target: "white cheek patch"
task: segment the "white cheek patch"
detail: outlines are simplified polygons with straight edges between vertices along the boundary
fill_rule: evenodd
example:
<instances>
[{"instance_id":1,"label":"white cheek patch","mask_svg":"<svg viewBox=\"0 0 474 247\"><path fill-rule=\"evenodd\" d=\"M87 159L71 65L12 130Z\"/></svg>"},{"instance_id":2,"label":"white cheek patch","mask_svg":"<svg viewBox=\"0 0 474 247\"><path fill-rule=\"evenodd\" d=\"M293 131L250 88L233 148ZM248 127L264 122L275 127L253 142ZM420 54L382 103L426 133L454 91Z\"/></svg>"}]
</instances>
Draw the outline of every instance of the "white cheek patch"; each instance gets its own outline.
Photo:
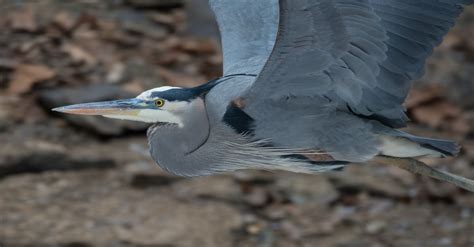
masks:
<instances>
[{"instance_id":1,"label":"white cheek patch","mask_svg":"<svg viewBox=\"0 0 474 247\"><path fill-rule=\"evenodd\" d=\"M167 111L163 110L157 110L145 109L139 111L138 116L143 118L146 119L151 120L151 122L159 122L174 123L180 125L178 126L182 126L183 124L182 119L177 116Z\"/></svg>"},{"instance_id":2,"label":"white cheek patch","mask_svg":"<svg viewBox=\"0 0 474 247\"><path fill-rule=\"evenodd\" d=\"M177 116L167 111L160 110L145 109L138 111L137 115L122 115L118 114L114 115L103 115L104 117L125 120L138 121L142 122L151 123L162 122L178 124L178 126L182 127L183 123L181 119Z\"/></svg>"}]
</instances>

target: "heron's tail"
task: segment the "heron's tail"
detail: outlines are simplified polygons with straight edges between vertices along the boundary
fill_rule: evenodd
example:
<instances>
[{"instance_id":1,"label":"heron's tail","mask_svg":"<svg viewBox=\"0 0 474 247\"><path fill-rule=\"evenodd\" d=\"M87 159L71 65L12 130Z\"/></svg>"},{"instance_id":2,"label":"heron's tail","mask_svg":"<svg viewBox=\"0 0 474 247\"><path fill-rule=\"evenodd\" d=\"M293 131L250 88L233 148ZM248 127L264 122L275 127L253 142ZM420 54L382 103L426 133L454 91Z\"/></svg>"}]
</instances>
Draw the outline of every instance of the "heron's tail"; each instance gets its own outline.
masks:
<instances>
[{"instance_id":1,"label":"heron's tail","mask_svg":"<svg viewBox=\"0 0 474 247\"><path fill-rule=\"evenodd\" d=\"M449 140L436 139L421 137L415 136L407 137L407 138L419 144L423 147L442 153L445 156L454 156L458 154L460 149L460 146L456 142Z\"/></svg>"},{"instance_id":2,"label":"heron's tail","mask_svg":"<svg viewBox=\"0 0 474 247\"><path fill-rule=\"evenodd\" d=\"M438 157L455 156L459 151L459 146L456 142L448 140L435 139L416 136L400 131L387 135L381 136L382 145L381 148L381 154L388 156L405 158L429 156Z\"/></svg>"}]
</instances>

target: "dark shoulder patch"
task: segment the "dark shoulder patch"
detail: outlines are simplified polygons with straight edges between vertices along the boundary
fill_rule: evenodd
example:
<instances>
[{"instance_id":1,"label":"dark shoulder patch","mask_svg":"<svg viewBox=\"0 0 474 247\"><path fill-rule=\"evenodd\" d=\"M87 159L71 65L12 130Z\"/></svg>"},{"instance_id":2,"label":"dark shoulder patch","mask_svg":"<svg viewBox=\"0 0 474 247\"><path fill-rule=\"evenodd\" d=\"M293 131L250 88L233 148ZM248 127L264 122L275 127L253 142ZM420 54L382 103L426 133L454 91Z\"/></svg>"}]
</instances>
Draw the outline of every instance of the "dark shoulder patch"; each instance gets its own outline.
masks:
<instances>
[{"instance_id":1,"label":"dark shoulder patch","mask_svg":"<svg viewBox=\"0 0 474 247\"><path fill-rule=\"evenodd\" d=\"M228 106L222 120L227 124L232 127L235 131L241 134L246 135L252 134L254 125L254 119L251 117L246 113L239 106L239 101L232 101Z\"/></svg>"}]
</instances>

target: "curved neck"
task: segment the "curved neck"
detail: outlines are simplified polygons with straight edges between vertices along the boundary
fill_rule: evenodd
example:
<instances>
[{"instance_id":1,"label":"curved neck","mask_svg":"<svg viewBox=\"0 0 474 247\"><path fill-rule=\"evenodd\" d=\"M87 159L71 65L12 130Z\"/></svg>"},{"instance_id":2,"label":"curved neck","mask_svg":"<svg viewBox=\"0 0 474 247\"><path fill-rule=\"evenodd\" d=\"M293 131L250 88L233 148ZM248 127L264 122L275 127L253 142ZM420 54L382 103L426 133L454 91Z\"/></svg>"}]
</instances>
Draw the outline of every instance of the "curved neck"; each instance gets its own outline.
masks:
<instances>
[{"instance_id":1,"label":"curved neck","mask_svg":"<svg viewBox=\"0 0 474 247\"><path fill-rule=\"evenodd\" d=\"M171 173L184 176L199 175L206 170L202 166L209 166L209 162L213 162L214 157L208 155L201 157L199 150L205 145L210 135L210 129L209 122L205 107L204 100L199 97L191 102L189 107L182 113L183 123L182 128L175 125L157 125L150 128L148 135L151 154L153 158L158 164L162 168Z\"/></svg>"}]
</instances>

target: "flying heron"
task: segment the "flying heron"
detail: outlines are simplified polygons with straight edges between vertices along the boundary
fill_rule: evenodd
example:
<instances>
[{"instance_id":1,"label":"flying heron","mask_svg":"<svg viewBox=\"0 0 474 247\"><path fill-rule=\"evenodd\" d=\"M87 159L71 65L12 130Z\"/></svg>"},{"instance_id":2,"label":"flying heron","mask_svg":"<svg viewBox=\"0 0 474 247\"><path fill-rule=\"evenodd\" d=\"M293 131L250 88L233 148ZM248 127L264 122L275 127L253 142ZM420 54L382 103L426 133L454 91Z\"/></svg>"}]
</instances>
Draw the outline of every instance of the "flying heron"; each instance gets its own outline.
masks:
<instances>
[{"instance_id":1,"label":"flying heron","mask_svg":"<svg viewBox=\"0 0 474 247\"><path fill-rule=\"evenodd\" d=\"M284 170L305 173L316 173L340 169L350 163L393 163L403 168L455 183L470 190L474 190L473 181L428 167L414 158L423 157L443 157L455 155L459 149L454 141L421 137L397 130L406 125L408 119L402 105L413 81L422 75L425 61L453 25L465 5L474 4L473 0L228 0L209 0L218 22L222 40L224 63L222 77L193 88L161 87L145 91L135 98L73 105L52 109L59 112L89 115L101 115L105 117L146 122L152 125L147 132L151 155L161 168L173 174L184 176L197 176L244 169Z\"/></svg>"}]
</instances>

